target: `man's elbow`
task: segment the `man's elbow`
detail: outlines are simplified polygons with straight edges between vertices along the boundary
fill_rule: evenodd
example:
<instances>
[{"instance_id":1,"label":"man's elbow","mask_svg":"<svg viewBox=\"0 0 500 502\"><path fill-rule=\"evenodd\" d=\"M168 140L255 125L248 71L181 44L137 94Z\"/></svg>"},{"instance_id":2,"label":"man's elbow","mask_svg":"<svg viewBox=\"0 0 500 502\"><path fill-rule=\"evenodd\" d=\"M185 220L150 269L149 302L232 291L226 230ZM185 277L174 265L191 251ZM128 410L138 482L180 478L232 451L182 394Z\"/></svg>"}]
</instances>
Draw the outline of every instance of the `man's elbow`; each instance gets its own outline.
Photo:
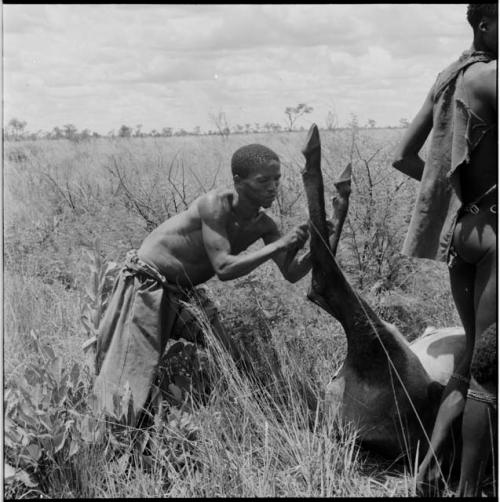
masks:
<instances>
[{"instance_id":1,"label":"man's elbow","mask_svg":"<svg viewBox=\"0 0 500 502\"><path fill-rule=\"evenodd\" d=\"M230 276L230 274L229 274L221 272L215 274L220 281L224 282L228 281L234 278L235 277Z\"/></svg>"},{"instance_id":2,"label":"man's elbow","mask_svg":"<svg viewBox=\"0 0 500 502\"><path fill-rule=\"evenodd\" d=\"M223 282L231 280L235 278L235 276L228 268L224 267L216 267L215 269L215 273L218 279Z\"/></svg>"},{"instance_id":3,"label":"man's elbow","mask_svg":"<svg viewBox=\"0 0 500 502\"><path fill-rule=\"evenodd\" d=\"M230 260L226 259L220 259L213 263L213 268L216 275L219 280L223 281L227 281L236 278L232 270L231 264Z\"/></svg>"}]
</instances>

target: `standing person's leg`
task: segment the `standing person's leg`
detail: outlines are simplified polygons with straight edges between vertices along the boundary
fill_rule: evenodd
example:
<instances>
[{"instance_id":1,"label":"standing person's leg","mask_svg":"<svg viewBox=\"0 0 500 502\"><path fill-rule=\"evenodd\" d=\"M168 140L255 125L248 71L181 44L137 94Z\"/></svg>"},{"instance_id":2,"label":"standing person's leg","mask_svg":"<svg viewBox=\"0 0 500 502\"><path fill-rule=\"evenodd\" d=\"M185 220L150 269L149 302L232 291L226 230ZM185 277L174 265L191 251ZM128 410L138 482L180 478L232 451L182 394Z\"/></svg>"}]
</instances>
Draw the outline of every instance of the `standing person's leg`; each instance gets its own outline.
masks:
<instances>
[{"instance_id":1,"label":"standing person's leg","mask_svg":"<svg viewBox=\"0 0 500 502\"><path fill-rule=\"evenodd\" d=\"M497 323L497 263L496 240L496 231L491 227L486 227L482 233L481 238L481 244L483 248L486 248L483 255L476 266L476 281L474 294L476 308L475 321L476 339L491 326Z\"/></svg>"},{"instance_id":2,"label":"standing person's leg","mask_svg":"<svg viewBox=\"0 0 500 502\"><path fill-rule=\"evenodd\" d=\"M497 378L497 333L496 324L493 324L484 332L480 336L476 343L471 369L471 375L481 386L478 390L476 384L474 390L469 393L465 408L462 423L462 448L460 480L458 490L458 496L476 496L480 494L481 484L490 458L495 449L497 416L496 412Z\"/></svg>"},{"instance_id":3,"label":"standing person's leg","mask_svg":"<svg viewBox=\"0 0 500 502\"><path fill-rule=\"evenodd\" d=\"M490 457L492 445L491 438L492 431L495 426L494 418L491 407L484 403L468 397L464 411L462 425L462 447L460 479L458 488L457 495L472 497L480 495L481 482L484 476L485 469Z\"/></svg>"},{"instance_id":4,"label":"standing person's leg","mask_svg":"<svg viewBox=\"0 0 500 502\"><path fill-rule=\"evenodd\" d=\"M475 359L480 358L488 368L482 368L482 375L473 375L481 384L485 384L491 390L496 388L493 366L496 366L497 281L496 235L490 226L484 230L481 235L482 244L486 251L476 267L475 299L476 309L475 323L476 337ZM461 460L461 471L459 487L459 495L470 496L478 496L484 471L490 452L490 435L492 426L491 411L485 404L468 399L466 404L462 426L462 436L463 446Z\"/></svg>"},{"instance_id":5,"label":"standing person's leg","mask_svg":"<svg viewBox=\"0 0 500 502\"><path fill-rule=\"evenodd\" d=\"M469 383L469 370L474 344L475 317L474 306L474 289L475 267L465 262L457 256L453 260L449 270L452 295L466 333L466 348L464 357L455 363L455 369L453 374L444 390L440 405L431 436L429 448L419 467L416 480L418 489L422 489L428 478L428 471L431 464L439 452L441 447L449 432L452 424L463 412Z\"/></svg>"}]
</instances>

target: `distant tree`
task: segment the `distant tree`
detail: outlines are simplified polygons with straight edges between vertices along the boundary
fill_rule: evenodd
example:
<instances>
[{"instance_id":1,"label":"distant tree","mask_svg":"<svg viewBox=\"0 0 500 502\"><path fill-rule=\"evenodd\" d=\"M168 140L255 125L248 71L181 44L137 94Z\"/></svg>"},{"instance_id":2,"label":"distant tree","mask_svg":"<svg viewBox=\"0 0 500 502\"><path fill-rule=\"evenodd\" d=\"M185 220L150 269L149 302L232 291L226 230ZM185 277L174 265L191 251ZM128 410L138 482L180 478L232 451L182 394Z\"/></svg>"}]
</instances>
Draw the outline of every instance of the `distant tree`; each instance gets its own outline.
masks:
<instances>
[{"instance_id":1,"label":"distant tree","mask_svg":"<svg viewBox=\"0 0 500 502\"><path fill-rule=\"evenodd\" d=\"M410 124L409 120L406 118L401 118L399 122L400 126L400 127L404 128L408 128Z\"/></svg>"},{"instance_id":2,"label":"distant tree","mask_svg":"<svg viewBox=\"0 0 500 502\"><path fill-rule=\"evenodd\" d=\"M109 131L108 130L107 136L111 138L114 138L115 136L115 130L113 129Z\"/></svg>"},{"instance_id":3,"label":"distant tree","mask_svg":"<svg viewBox=\"0 0 500 502\"><path fill-rule=\"evenodd\" d=\"M201 133L201 127L199 126L195 126L193 129L193 134L196 135L200 135Z\"/></svg>"},{"instance_id":4,"label":"distant tree","mask_svg":"<svg viewBox=\"0 0 500 502\"><path fill-rule=\"evenodd\" d=\"M305 114L313 112L313 108L304 103L300 103L295 107L287 107L284 112L287 117L289 125L289 130L292 131L295 123L299 117Z\"/></svg>"},{"instance_id":5,"label":"distant tree","mask_svg":"<svg viewBox=\"0 0 500 502\"><path fill-rule=\"evenodd\" d=\"M367 123L368 127L373 128L376 126L376 121L373 119L368 119Z\"/></svg>"},{"instance_id":6,"label":"distant tree","mask_svg":"<svg viewBox=\"0 0 500 502\"><path fill-rule=\"evenodd\" d=\"M28 139L34 141L41 139L42 139L43 131L41 130L36 131L38 132L30 132L32 133L26 132L25 135L26 139Z\"/></svg>"},{"instance_id":7,"label":"distant tree","mask_svg":"<svg viewBox=\"0 0 500 502\"><path fill-rule=\"evenodd\" d=\"M253 132L256 133L260 132L261 130L261 128L260 123L256 123L254 124L254 128Z\"/></svg>"},{"instance_id":8,"label":"distant tree","mask_svg":"<svg viewBox=\"0 0 500 502\"><path fill-rule=\"evenodd\" d=\"M16 141L22 139L24 134L27 123L26 121L23 121L16 118L12 118L9 122L7 128L7 137Z\"/></svg>"},{"instance_id":9,"label":"distant tree","mask_svg":"<svg viewBox=\"0 0 500 502\"><path fill-rule=\"evenodd\" d=\"M139 124L135 126L137 127L136 128L133 135L136 137L142 137L143 135L142 131L141 133L142 125L143 124Z\"/></svg>"},{"instance_id":10,"label":"distant tree","mask_svg":"<svg viewBox=\"0 0 500 502\"><path fill-rule=\"evenodd\" d=\"M82 141L88 140L91 136L91 131L87 128L83 130L77 136L79 140L84 140Z\"/></svg>"},{"instance_id":11,"label":"distant tree","mask_svg":"<svg viewBox=\"0 0 500 502\"><path fill-rule=\"evenodd\" d=\"M330 131L335 130L338 126L338 117L336 112L333 109L328 111L325 121L326 129Z\"/></svg>"},{"instance_id":12,"label":"distant tree","mask_svg":"<svg viewBox=\"0 0 500 502\"><path fill-rule=\"evenodd\" d=\"M171 137L173 133L173 128L171 127L163 127L161 131L161 136L167 137Z\"/></svg>"},{"instance_id":13,"label":"distant tree","mask_svg":"<svg viewBox=\"0 0 500 502\"><path fill-rule=\"evenodd\" d=\"M282 127L281 124L277 123L271 123L271 129L273 133L277 133L282 131Z\"/></svg>"},{"instance_id":14,"label":"distant tree","mask_svg":"<svg viewBox=\"0 0 500 502\"><path fill-rule=\"evenodd\" d=\"M242 134L244 131L244 126L240 124L236 124L233 129L234 133L238 134Z\"/></svg>"},{"instance_id":15,"label":"distant tree","mask_svg":"<svg viewBox=\"0 0 500 502\"><path fill-rule=\"evenodd\" d=\"M50 134L50 138L53 139L60 139L64 137L64 134L62 130L57 126L55 126L52 130Z\"/></svg>"},{"instance_id":16,"label":"distant tree","mask_svg":"<svg viewBox=\"0 0 500 502\"><path fill-rule=\"evenodd\" d=\"M359 129L359 120L357 115L353 113L351 113L351 119L348 125L351 129L355 130Z\"/></svg>"},{"instance_id":17,"label":"distant tree","mask_svg":"<svg viewBox=\"0 0 500 502\"><path fill-rule=\"evenodd\" d=\"M210 117L216 127L218 132L222 137L226 137L230 134L230 130L225 113L226 112L220 111L217 115L210 113Z\"/></svg>"},{"instance_id":18,"label":"distant tree","mask_svg":"<svg viewBox=\"0 0 500 502\"><path fill-rule=\"evenodd\" d=\"M71 140L75 140L77 135L77 127L72 124L67 124L63 126L63 133L65 138Z\"/></svg>"},{"instance_id":19,"label":"distant tree","mask_svg":"<svg viewBox=\"0 0 500 502\"><path fill-rule=\"evenodd\" d=\"M174 132L174 136L184 136L188 135L188 132L184 129L182 128Z\"/></svg>"},{"instance_id":20,"label":"distant tree","mask_svg":"<svg viewBox=\"0 0 500 502\"><path fill-rule=\"evenodd\" d=\"M122 125L119 130L118 132L118 136L122 138L128 138L130 137L132 132L132 128L125 125Z\"/></svg>"},{"instance_id":21,"label":"distant tree","mask_svg":"<svg viewBox=\"0 0 500 502\"><path fill-rule=\"evenodd\" d=\"M92 131L92 137L97 138L101 137L100 136L100 134L94 131L93 133Z\"/></svg>"}]
</instances>

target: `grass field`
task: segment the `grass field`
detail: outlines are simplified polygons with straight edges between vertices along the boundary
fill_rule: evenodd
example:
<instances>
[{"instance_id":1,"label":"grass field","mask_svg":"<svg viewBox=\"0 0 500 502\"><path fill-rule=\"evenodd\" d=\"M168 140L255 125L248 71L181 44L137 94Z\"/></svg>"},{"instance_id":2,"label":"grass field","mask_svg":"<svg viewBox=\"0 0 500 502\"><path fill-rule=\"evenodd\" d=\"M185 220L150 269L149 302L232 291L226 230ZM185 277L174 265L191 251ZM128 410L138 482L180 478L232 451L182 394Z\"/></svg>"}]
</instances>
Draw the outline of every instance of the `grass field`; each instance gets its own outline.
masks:
<instances>
[{"instance_id":1,"label":"grass field","mask_svg":"<svg viewBox=\"0 0 500 502\"><path fill-rule=\"evenodd\" d=\"M319 396L343 360L346 348L343 330L335 320L306 300L309 276L292 285L284 281L273 263L267 263L244 278L223 283L214 278L206 285L218 303L225 329L247 338L264 353L271 345L278 359L266 370L264 360L260 385L239 373L215 343L209 354L217 370L218 382L207 404L194 410L168 409L149 430L114 433L94 421L88 399L94 373L81 347L89 335L81 319L83 313L96 313L101 290L93 281L109 262L120 263L129 249L137 248L147 233L164 219L184 209L198 195L216 185L231 186L230 157L241 145L258 142L276 150L282 161L282 187L277 201L269 211L284 231L308 219L300 172L304 162L300 151L306 132L161 138L95 139L77 143L65 140L4 143L4 361L5 461L18 472L6 471L5 496L14 498L29 497L318 496L413 496L413 477L401 467L389 466L356 446L356 431L340 426L335 416L311 416L294 382L307 381ZM384 319L394 323L411 340L427 327L460 325L449 291L447 271L445 265L403 257L400 253L418 185L390 167L392 155L403 130L361 130L321 131L323 167L327 195L332 192L333 182L350 160L353 165L353 190L350 210L339 248L338 261L353 284ZM278 377L282 394L270 391ZM102 264L91 261L96 249Z\"/></svg>"}]
</instances>

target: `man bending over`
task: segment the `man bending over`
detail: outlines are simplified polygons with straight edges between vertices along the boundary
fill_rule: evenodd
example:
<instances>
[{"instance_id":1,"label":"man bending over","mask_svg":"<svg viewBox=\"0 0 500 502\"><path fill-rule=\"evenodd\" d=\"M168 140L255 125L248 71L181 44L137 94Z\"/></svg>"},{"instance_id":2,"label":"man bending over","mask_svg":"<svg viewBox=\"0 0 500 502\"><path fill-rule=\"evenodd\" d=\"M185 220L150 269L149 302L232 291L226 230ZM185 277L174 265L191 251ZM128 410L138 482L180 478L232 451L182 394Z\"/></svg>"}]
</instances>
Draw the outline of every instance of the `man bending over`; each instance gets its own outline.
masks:
<instances>
[{"instance_id":1,"label":"man bending over","mask_svg":"<svg viewBox=\"0 0 500 502\"><path fill-rule=\"evenodd\" d=\"M182 303L193 297L194 288L216 275L222 282L246 275L270 259L274 260L285 279L293 283L305 276L311 268L310 256L307 252L299 258L297 253L304 245L308 237L308 224L300 225L282 237L275 222L262 210L270 207L276 197L280 179L280 162L277 154L265 146L254 144L242 147L235 152L231 161L234 189L215 189L197 198L188 209L168 219L147 236L138 250L129 252L118 277L104 317L99 327L96 360L97 375L94 387L98 412L113 414L115 400L123 395L127 382L132 394L135 418L143 410L158 370L160 359L178 320ZM231 339L218 329L216 334L235 358L236 349ZM264 246L257 250L240 254L259 239L263 240Z\"/></svg>"}]
</instances>

